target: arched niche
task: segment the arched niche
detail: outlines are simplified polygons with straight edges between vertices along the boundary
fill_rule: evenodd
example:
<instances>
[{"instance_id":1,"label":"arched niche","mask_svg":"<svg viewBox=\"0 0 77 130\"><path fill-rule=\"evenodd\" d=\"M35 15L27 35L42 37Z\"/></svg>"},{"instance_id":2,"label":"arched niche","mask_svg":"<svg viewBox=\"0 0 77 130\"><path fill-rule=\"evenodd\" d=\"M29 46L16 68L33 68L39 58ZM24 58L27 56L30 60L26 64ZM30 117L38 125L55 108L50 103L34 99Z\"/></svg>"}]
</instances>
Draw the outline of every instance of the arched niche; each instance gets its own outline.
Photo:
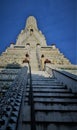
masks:
<instances>
[{"instance_id":1,"label":"arched niche","mask_svg":"<svg viewBox=\"0 0 77 130\"><path fill-rule=\"evenodd\" d=\"M27 53L24 55L27 57L29 57L29 54Z\"/></svg>"},{"instance_id":2,"label":"arched niche","mask_svg":"<svg viewBox=\"0 0 77 130\"><path fill-rule=\"evenodd\" d=\"M30 50L30 43L26 43L26 49L29 50Z\"/></svg>"},{"instance_id":3,"label":"arched niche","mask_svg":"<svg viewBox=\"0 0 77 130\"><path fill-rule=\"evenodd\" d=\"M31 32L35 31L31 28L30 31Z\"/></svg>"},{"instance_id":4,"label":"arched niche","mask_svg":"<svg viewBox=\"0 0 77 130\"><path fill-rule=\"evenodd\" d=\"M30 43L26 43L26 46L30 46Z\"/></svg>"},{"instance_id":5,"label":"arched niche","mask_svg":"<svg viewBox=\"0 0 77 130\"><path fill-rule=\"evenodd\" d=\"M37 43L36 46L40 46L40 43Z\"/></svg>"},{"instance_id":6,"label":"arched niche","mask_svg":"<svg viewBox=\"0 0 77 130\"><path fill-rule=\"evenodd\" d=\"M45 57L43 53L41 56L41 58L44 58Z\"/></svg>"}]
</instances>

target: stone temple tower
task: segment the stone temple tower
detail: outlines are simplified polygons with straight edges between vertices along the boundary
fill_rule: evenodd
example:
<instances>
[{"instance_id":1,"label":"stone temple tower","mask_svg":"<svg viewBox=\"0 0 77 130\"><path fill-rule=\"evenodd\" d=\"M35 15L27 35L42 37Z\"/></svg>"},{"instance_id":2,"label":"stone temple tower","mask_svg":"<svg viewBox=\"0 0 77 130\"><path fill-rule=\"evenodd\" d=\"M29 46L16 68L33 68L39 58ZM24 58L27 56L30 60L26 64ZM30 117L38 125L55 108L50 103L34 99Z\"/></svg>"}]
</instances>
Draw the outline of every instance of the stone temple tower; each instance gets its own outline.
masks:
<instances>
[{"instance_id":1,"label":"stone temple tower","mask_svg":"<svg viewBox=\"0 0 77 130\"><path fill-rule=\"evenodd\" d=\"M28 58L29 62L31 65L32 70L42 70L44 68L44 64L45 60L47 62L51 62L51 65L56 67L56 66L61 68L63 66L68 68L69 64L70 66L71 64L67 58L60 52L58 48L57 49L55 44L51 44L51 46L47 46L46 40L44 35L42 33L38 28L36 19L34 18L36 17L30 16L29 16L26 21L26 25L24 29L22 30L21 31L17 38L16 43L17 44L13 44L13 42L6 50L2 55L0 58L0 60L3 62L0 62L0 64L6 65L7 64L13 63L17 63L21 65L22 66L24 66L23 62L25 59L27 54L28 54ZM11 56L12 54L12 58Z\"/></svg>"},{"instance_id":2,"label":"stone temple tower","mask_svg":"<svg viewBox=\"0 0 77 130\"><path fill-rule=\"evenodd\" d=\"M32 69L34 70L38 70L38 66L40 66L37 64L41 64L37 62L39 62L37 58L41 58L36 56L38 55L37 54L39 50L39 54L38 54L40 57L40 53L39 48L44 47L42 46L46 47L47 46L45 38L41 31L39 30L37 26L37 22L35 18L33 16L29 16L26 22L26 25L24 30L22 30L18 37L16 44L18 46L24 46L26 49L26 53L28 53L30 57L30 61Z\"/></svg>"},{"instance_id":3,"label":"stone temple tower","mask_svg":"<svg viewBox=\"0 0 77 130\"><path fill-rule=\"evenodd\" d=\"M36 18L30 15L27 19L25 28L21 31L17 38L16 43L11 43L9 47L1 54L0 59L0 130L54 130L77 130L77 75L76 77L77 66L71 64L69 60L64 56L56 46L55 44L51 44L51 46L47 45L45 37L42 33L38 28Z\"/></svg>"}]
</instances>

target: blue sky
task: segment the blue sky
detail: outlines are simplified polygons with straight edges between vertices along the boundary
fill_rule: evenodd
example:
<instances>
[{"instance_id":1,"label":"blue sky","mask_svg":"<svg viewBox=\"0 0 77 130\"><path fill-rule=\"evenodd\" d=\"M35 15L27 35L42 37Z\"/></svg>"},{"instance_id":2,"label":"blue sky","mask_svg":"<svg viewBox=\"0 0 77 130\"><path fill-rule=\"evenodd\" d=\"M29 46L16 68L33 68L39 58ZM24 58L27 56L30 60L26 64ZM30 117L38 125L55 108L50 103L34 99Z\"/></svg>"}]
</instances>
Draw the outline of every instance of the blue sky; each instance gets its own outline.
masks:
<instances>
[{"instance_id":1,"label":"blue sky","mask_svg":"<svg viewBox=\"0 0 77 130\"><path fill-rule=\"evenodd\" d=\"M11 42L16 42L17 35L19 34L22 29L24 29L26 22L27 17L31 15L35 16L38 22L38 27L46 37L47 44L50 45L53 43L57 44L56 45L65 56L66 57L74 64L77 64L76 53L77 55L76 36L77 38L76 33L77 28L76 21L77 19L76 14L77 10L76 3L77 5L77 0L0 0L0 54L9 46Z\"/></svg>"}]
</instances>

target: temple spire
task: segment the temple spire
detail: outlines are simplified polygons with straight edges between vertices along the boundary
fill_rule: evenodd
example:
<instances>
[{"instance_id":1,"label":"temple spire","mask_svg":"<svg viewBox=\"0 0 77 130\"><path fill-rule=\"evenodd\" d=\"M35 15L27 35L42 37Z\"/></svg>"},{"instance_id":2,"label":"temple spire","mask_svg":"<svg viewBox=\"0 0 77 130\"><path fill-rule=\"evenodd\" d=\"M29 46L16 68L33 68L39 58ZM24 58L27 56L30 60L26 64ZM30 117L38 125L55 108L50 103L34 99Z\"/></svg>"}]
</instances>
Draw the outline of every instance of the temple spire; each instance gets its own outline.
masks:
<instances>
[{"instance_id":1,"label":"temple spire","mask_svg":"<svg viewBox=\"0 0 77 130\"><path fill-rule=\"evenodd\" d=\"M26 24L26 28L30 28L29 27L37 29L37 22L34 16L29 16L27 19Z\"/></svg>"}]
</instances>

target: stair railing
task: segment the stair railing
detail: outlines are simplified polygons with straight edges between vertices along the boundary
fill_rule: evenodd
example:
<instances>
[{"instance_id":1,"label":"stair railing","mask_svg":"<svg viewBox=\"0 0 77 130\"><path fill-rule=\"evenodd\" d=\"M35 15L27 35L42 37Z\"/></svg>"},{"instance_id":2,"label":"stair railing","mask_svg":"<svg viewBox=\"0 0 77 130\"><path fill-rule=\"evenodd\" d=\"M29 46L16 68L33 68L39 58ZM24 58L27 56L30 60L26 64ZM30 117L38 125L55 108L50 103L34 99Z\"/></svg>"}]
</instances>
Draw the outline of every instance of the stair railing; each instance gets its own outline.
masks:
<instances>
[{"instance_id":1,"label":"stair railing","mask_svg":"<svg viewBox=\"0 0 77 130\"><path fill-rule=\"evenodd\" d=\"M61 71L57 69L51 68L51 67L46 65L45 68L45 69L49 74L53 74L54 77L58 79L57 80L61 82L62 83L67 86L67 88L72 90L72 92L77 93L77 76L65 71Z\"/></svg>"},{"instance_id":2,"label":"stair railing","mask_svg":"<svg viewBox=\"0 0 77 130\"><path fill-rule=\"evenodd\" d=\"M30 83L29 96L29 104L31 108L30 111L31 109L31 130L36 130L35 119L35 114L34 105L33 94L32 81L31 68L30 63L29 65L29 73L30 79Z\"/></svg>"}]
</instances>

